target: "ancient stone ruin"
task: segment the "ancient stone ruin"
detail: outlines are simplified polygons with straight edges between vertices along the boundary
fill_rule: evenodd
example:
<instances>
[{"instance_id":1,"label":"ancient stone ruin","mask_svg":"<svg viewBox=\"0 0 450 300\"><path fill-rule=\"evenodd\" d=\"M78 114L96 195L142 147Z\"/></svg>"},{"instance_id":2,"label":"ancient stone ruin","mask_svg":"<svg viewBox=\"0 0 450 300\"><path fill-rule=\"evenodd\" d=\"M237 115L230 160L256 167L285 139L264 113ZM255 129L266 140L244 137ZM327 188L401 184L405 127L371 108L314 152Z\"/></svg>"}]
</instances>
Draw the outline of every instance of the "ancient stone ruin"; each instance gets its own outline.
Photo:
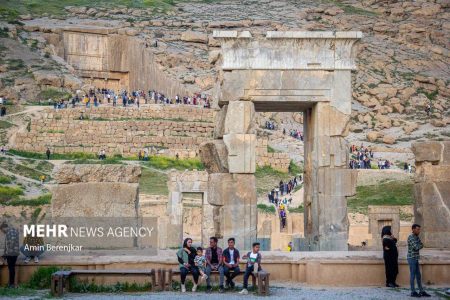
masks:
<instances>
[{"instance_id":1,"label":"ancient stone ruin","mask_svg":"<svg viewBox=\"0 0 450 300\"><path fill-rule=\"evenodd\" d=\"M426 248L450 248L450 146L450 142L446 141L444 142L419 142L413 143L412 148L415 155L416 169L414 191L415 204L414 207L414 214L415 222L423 226L422 239Z\"/></svg>"},{"instance_id":2,"label":"ancient stone ruin","mask_svg":"<svg viewBox=\"0 0 450 300\"><path fill-rule=\"evenodd\" d=\"M222 63L219 75L219 90L218 99L221 110L217 119L214 142L206 143L200 151L210 174L210 184L217 187L214 192L223 200L223 208L232 207L225 215L233 219L228 226L223 226L225 237L227 231L245 242L244 248L249 248L251 241L256 240L256 193L254 189L255 155L256 138L253 120L256 111L303 112L305 128L305 237L308 250L347 250L348 228L346 197L355 194L356 174L346 168L348 147L344 139L348 132L351 110L351 71L355 69L355 44L363 35L359 32L267 32L264 37L253 37L249 31L215 31L213 37L221 41L222 48Z\"/></svg>"}]
</instances>

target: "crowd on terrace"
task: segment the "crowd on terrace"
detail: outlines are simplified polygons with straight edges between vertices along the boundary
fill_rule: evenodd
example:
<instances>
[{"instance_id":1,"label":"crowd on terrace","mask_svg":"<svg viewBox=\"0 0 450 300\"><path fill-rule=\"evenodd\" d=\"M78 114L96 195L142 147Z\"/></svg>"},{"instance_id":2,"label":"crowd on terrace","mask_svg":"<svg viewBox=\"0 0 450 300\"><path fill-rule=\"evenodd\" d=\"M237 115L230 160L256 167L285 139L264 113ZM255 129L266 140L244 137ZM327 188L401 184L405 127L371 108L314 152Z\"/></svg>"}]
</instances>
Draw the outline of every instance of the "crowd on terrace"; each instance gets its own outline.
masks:
<instances>
[{"instance_id":1,"label":"crowd on terrace","mask_svg":"<svg viewBox=\"0 0 450 300\"><path fill-rule=\"evenodd\" d=\"M203 93L195 93L191 96L184 96L176 95L173 99L161 92L153 90L149 90L146 92L142 90L128 91L124 89L116 92L110 89L99 89L91 89L86 93L78 92L69 100L62 99L53 101L53 107L56 109L60 109L79 106L83 105L87 107L97 107L101 105L107 105L129 107L139 107L143 104L162 104L167 105L171 104L180 105L189 105L206 108L211 108L211 100L209 96Z\"/></svg>"}]
</instances>

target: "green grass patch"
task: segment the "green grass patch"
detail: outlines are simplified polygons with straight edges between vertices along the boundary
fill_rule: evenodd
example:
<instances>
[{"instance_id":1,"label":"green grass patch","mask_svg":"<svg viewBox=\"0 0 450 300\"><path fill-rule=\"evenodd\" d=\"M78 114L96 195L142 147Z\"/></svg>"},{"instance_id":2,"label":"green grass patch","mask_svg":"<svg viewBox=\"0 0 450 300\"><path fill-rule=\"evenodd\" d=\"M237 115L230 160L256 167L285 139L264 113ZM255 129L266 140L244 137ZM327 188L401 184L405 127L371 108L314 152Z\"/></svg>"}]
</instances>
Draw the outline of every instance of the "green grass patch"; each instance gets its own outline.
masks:
<instances>
[{"instance_id":1,"label":"green grass patch","mask_svg":"<svg viewBox=\"0 0 450 300\"><path fill-rule=\"evenodd\" d=\"M277 151L273 148L271 146L267 145L267 152L270 153L276 153Z\"/></svg>"},{"instance_id":2,"label":"green grass patch","mask_svg":"<svg viewBox=\"0 0 450 300\"><path fill-rule=\"evenodd\" d=\"M8 297L6 298L30 296L32 298L26 298L29 299L38 299L40 298L35 298L36 294L36 290L25 287L21 285L17 288L13 289L5 287L0 287L0 297Z\"/></svg>"},{"instance_id":3,"label":"green grass patch","mask_svg":"<svg viewBox=\"0 0 450 300\"><path fill-rule=\"evenodd\" d=\"M292 160L291 159L289 166L289 173L294 176L296 176L303 173L303 167L298 165Z\"/></svg>"},{"instance_id":4,"label":"green grass patch","mask_svg":"<svg viewBox=\"0 0 450 300\"><path fill-rule=\"evenodd\" d=\"M0 120L0 129L7 129L13 126L15 125L11 123L3 120Z\"/></svg>"},{"instance_id":5,"label":"green grass patch","mask_svg":"<svg viewBox=\"0 0 450 300\"><path fill-rule=\"evenodd\" d=\"M39 267L32 275L28 282L24 285L26 288L37 289L49 289L51 285L51 275L56 272L61 270L61 268L57 267Z\"/></svg>"},{"instance_id":6,"label":"green grass patch","mask_svg":"<svg viewBox=\"0 0 450 300\"><path fill-rule=\"evenodd\" d=\"M48 88L43 90L37 95L37 99L42 101L46 101L50 99L55 100L66 99L66 100L70 99L71 95L71 94L65 91L62 91L55 88Z\"/></svg>"},{"instance_id":7,"label":"green grass patch","mask_svg":"<svg viewBox=\"0 0 450 300\"><path fill-rule=\"evenodd\" d=\"M291 174L286 173L276 170L269 166L265 166L263 167L257 167L255 172L257 192L258 196L263 196L267 194L270 190L276 186L278 186L280 181L283 180L283 181L291 179Z\"/></svg>"},{"instance_id":8,"label":"green grass patch","mask_svg":"<svg viewBox=\"0 0 450 300\"><path fill-rule=\"evenodd\" d=\"M67 11L63 8L66 6L81 6L99 8L99 7L108 8L113 8L122 5L131 8L154 8L164 12L170 10L176 2L175 0L97 0L93 1L89 0L48 0L44 1L38 0L15 0L13 1L2 1L2 9L11 21L17 19L18 14L25 14L29 13L33 15L39 15L48 14L58 16L62 16L67 14Z\"/></svg>"},{"instance_id":9,"label":"green grass patch","mask_svg":"<svg viewBox=\"0 0 450 300\"><path fill-rule=\"evenodd\" d=\"M412 205L414 201L413 194L413 183L410 181L388 181L376 185L362 186L357 187L355 196L348 198L347 204L350 212L367 214L369 205L391 205L395 206L402 205Z\"/></svg>"},{"instance_id":10,"label":"green grass patch","mask_svg":"<svg viewBox=\"0 0 450 300\"><path fill-rule=\"evenodd\" d=\"M51 202L52 195L50 194L45 194L35 198L29 199L23 198L19 199L15 199L4 203L4 205L11 206L40 206L50 204Z\"/></svg>"},{"instance_id":11,"label":"green grass patch","mask_svg":"<svg viewBox=\"0 0 450 300\"><path fill-rule=\"evenodd\" d=\"M288 210L290 213L304 213L304 209L303 205L299 205L298 207L289 207Z\"/></svg>"},{"instance_id":12,"label":"green grass patch","mask_svg":"<svg viewBox=\"0 0 450 300\"><path fill-rule=\"evenodd\" d=\"M53 153L50 155L50 159L55 160L65 160L86 159L96 159L97 157L98 156L92 153L77 152L73 152L71 153ZM14 149L9 149L8 152L15 155L26 158L39 159L47 159L46 153L32 152L18 150Z\"/></svg>"},{"instance_id":13,"label":"green grass patch","mask_svg":"<svg viewBox=\"0 0 450 300\"><path fill-rule=\"evenodd\" d=\"M69 164L121 164L123 163L121 159L114 157L107 157L107 158L102 160L98 159L78 159L66 162Z\"/></svg>"},{"instance_id":14,"label":"green grass patch","mask_svg":"<svg viewBox=\"0 0 450 300\"><path fill-rule=\"evenodd\" d=\"M379 15L375 12L356 7L348 4L342 3L341 1L337 0L326 0L326 2L331 3L337 6L343 10L347 14L361 15L368 16L376 16Z\"/></svg>"},{"instance_id":15,"label":"green grass patch","mask_svg":"<svg viewBox=\"0 0 450 300\"><path fill-rule=\"evenodd\" d=\"M417 94L423 94L431 101L435 100L436 96L438 95L438 91L436 90L437 91L428 92L424 89L422 88L418 88L417 90Z\"/></svg>"},{"instance_id":16,"label":"green grass patch","mask_svg":"<svg viewBox=\"0 0 450 300\"><path fill-rule=\"evenodd\" d=\"M27 166L20 164L14 162L11 158L1 160L0 165L7 170L11 172L19 175L37 180L40 180L40 176L44 174L47 178L51 177L46 174L46 173Z\"/></svg>"},{"instance_id":17,"label":"green grass patch","mask_svg":"<svg viewBox=\"0 0 450 300\"><path fill-rule=\"evenodd\" d=\"M8 68L9 71L21 70L22 69L25 67L23 60L19 59L8 59L6 61Z\"/></svg>"},{"instance_id":18,"label":"green grass patch","mask_svg":"<svg viewBox=\"0 0 450 300\"><path fill-rule=\"evenodd\" d=\"M9 201L16 199L18 199L18 197L24 194L24 192L22 188L18 187L7 186L1 185L0 188L0 203L3 204Z\"/></svg>"},{"instance_id":19,"label":"green grass patch","mask_svg":"<svg viewBox=\"0 0 450 300\"><path fill-rule=\"evenodd\" d=\"M276 212L275 206L273 205L260 204L262 203L258 204L257 205L258 210L264 213L269 214L275 214Z\"/></svg>"},{"instance_id":20,"label":"green grass patch","mask_svg":"<svg viewBox=\"0 0 450 300\"><path fill-rule=\"evenodd\" d=\"M168 195L169 191L167 185L168 177L166 174L144 168L142 168L142 172L140 180L139 188L141 193L145 194L154 195Z\"/></svg>"},{"instance_id":21,"label":"green grass patch","mask_svg":"<svg viewBox=\"0 0 450 300\"><path fill-rule=\"evenodd\" d=\"M182 170L187 170L185 169L192 170L194 169L199 170L204 170L204 166L200 160L196 158L180 159L173 158L164 156L150 156L149 161L145 163L150 167L163 170L173 169Z\"/></svg>"},{"instance_id":22,"label":"green grass patch","mask_svg":"<svg viewBox=\"0 0 450 300\"><path fill-rule=\"evenodd\" d=\"M72 277L70 280L70 291L76 293L118 293L141 292L148 292L151 288L151 283L139 284L135 282L131 284L127 282L123 283L118 282L113 285L98 285L92 282L81 282Z\"/></svg>"},{"instance_id":23,"label":"green grass patch","mask_svg":"<svg viewBox=\"0 0 450 300\"><path fill-rule=\"evenodd\" d=\"M12 182L12 178L8 176L4 175L0 175L0 184L11 184Z\"/></svg>"}]
</instances>

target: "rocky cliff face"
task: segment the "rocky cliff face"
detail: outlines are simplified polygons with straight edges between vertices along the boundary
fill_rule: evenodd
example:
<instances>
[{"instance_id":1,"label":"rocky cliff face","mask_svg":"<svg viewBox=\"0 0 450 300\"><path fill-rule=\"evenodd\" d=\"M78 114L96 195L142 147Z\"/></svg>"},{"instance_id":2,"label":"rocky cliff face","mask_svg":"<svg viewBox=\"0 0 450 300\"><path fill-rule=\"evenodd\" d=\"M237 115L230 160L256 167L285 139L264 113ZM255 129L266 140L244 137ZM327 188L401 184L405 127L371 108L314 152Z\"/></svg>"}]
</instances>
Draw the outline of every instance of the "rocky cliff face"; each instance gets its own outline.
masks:
<instances>
[{"instance_id":1,"label":"rocky cliff face","mask_svg":"<svg viewBox=\"0 0 450 300\"><path fill-rule=\"evenodd\" d=\"M337 1L274 1L264 0L260 1L223 1L178 3L165 13L158 13L150 9L66 7L64 20L51 20L52 23L67 22L73 24L94 26L100 22L109 22L123 34L146 42L160 71L168 78L181 84L188 90L202 90L214 94L218 63L220 59L218 42L212 38L212 30L250 30L254 36L270 30L358 30L364 33L357 62L358 68L353 77L353 107L351 133L348 139L352 142L382 143L394 147L410 147L410 140L448 139L450 119L449 110L450 83L449 52L450 29L448 21L450 3L444 0L426 1L379 1L369 0L361 1L351 0L343 2ZM37 38L46 35L47 43L52 41L52 29L46 29L50 19L23 20L24 35ZM431 104L431 112L428 117L424 109ZM294 118L277 115L280 121Z\"/></svg>"}]
</instances>

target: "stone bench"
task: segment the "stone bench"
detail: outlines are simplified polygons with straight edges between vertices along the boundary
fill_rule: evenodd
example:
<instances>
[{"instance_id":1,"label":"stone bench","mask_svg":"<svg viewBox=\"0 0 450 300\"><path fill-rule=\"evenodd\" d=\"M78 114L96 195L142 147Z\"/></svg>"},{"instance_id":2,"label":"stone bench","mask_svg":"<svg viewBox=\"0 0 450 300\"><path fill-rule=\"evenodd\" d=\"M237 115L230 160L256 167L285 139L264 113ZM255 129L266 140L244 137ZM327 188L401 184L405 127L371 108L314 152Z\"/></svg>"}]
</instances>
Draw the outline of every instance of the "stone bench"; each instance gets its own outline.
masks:
<instances>
[{"instance_id":1,"label":"stone bench","mask_svg":"<svg viewBox=\"0 0 450 300\"><path fill-rule=\"evenodd\" d=\"M256 277L252 272L250 275L252 278L252 285L254 289L256 286L256 281L258 281L257 286L258 295L265 295L263 296L269 295L269 279L270 273L262 270L257 273ZM167 273L168 277L167 286L170 291L172 290L172 284L174 276L180 276L180 271L178 268L176 269L163 270L163 272ZM165 278L160 286L165 290L166 285ZM244 271L240 271L235 277L242 276L246 273ZM219 275L219 272L216 270L211 271L211 275ZM161 278L167 277L163 273ZM230 273L234 273L232 270ZM192 275L190 272L188 275Z\"/></svg>"},{"instance_id":2,"label":"stone bench","mask_svg":"<svg viewBox=\"0 0 450 300\"><path fill-rule=\"evenodd\" d=\"M69 289L69 277L77 275L100 276L126 276L130 275L137 276L135 275L149 276L151 280L151 287L150 292L154 289L156 285L156 275L154 269L148 270L136 270L113 269L109 270L76 270L58 271L52 274L51 281L51 295L58 297L62 297L64 292L64 288Z\"/></svg>"}]
</instances>

